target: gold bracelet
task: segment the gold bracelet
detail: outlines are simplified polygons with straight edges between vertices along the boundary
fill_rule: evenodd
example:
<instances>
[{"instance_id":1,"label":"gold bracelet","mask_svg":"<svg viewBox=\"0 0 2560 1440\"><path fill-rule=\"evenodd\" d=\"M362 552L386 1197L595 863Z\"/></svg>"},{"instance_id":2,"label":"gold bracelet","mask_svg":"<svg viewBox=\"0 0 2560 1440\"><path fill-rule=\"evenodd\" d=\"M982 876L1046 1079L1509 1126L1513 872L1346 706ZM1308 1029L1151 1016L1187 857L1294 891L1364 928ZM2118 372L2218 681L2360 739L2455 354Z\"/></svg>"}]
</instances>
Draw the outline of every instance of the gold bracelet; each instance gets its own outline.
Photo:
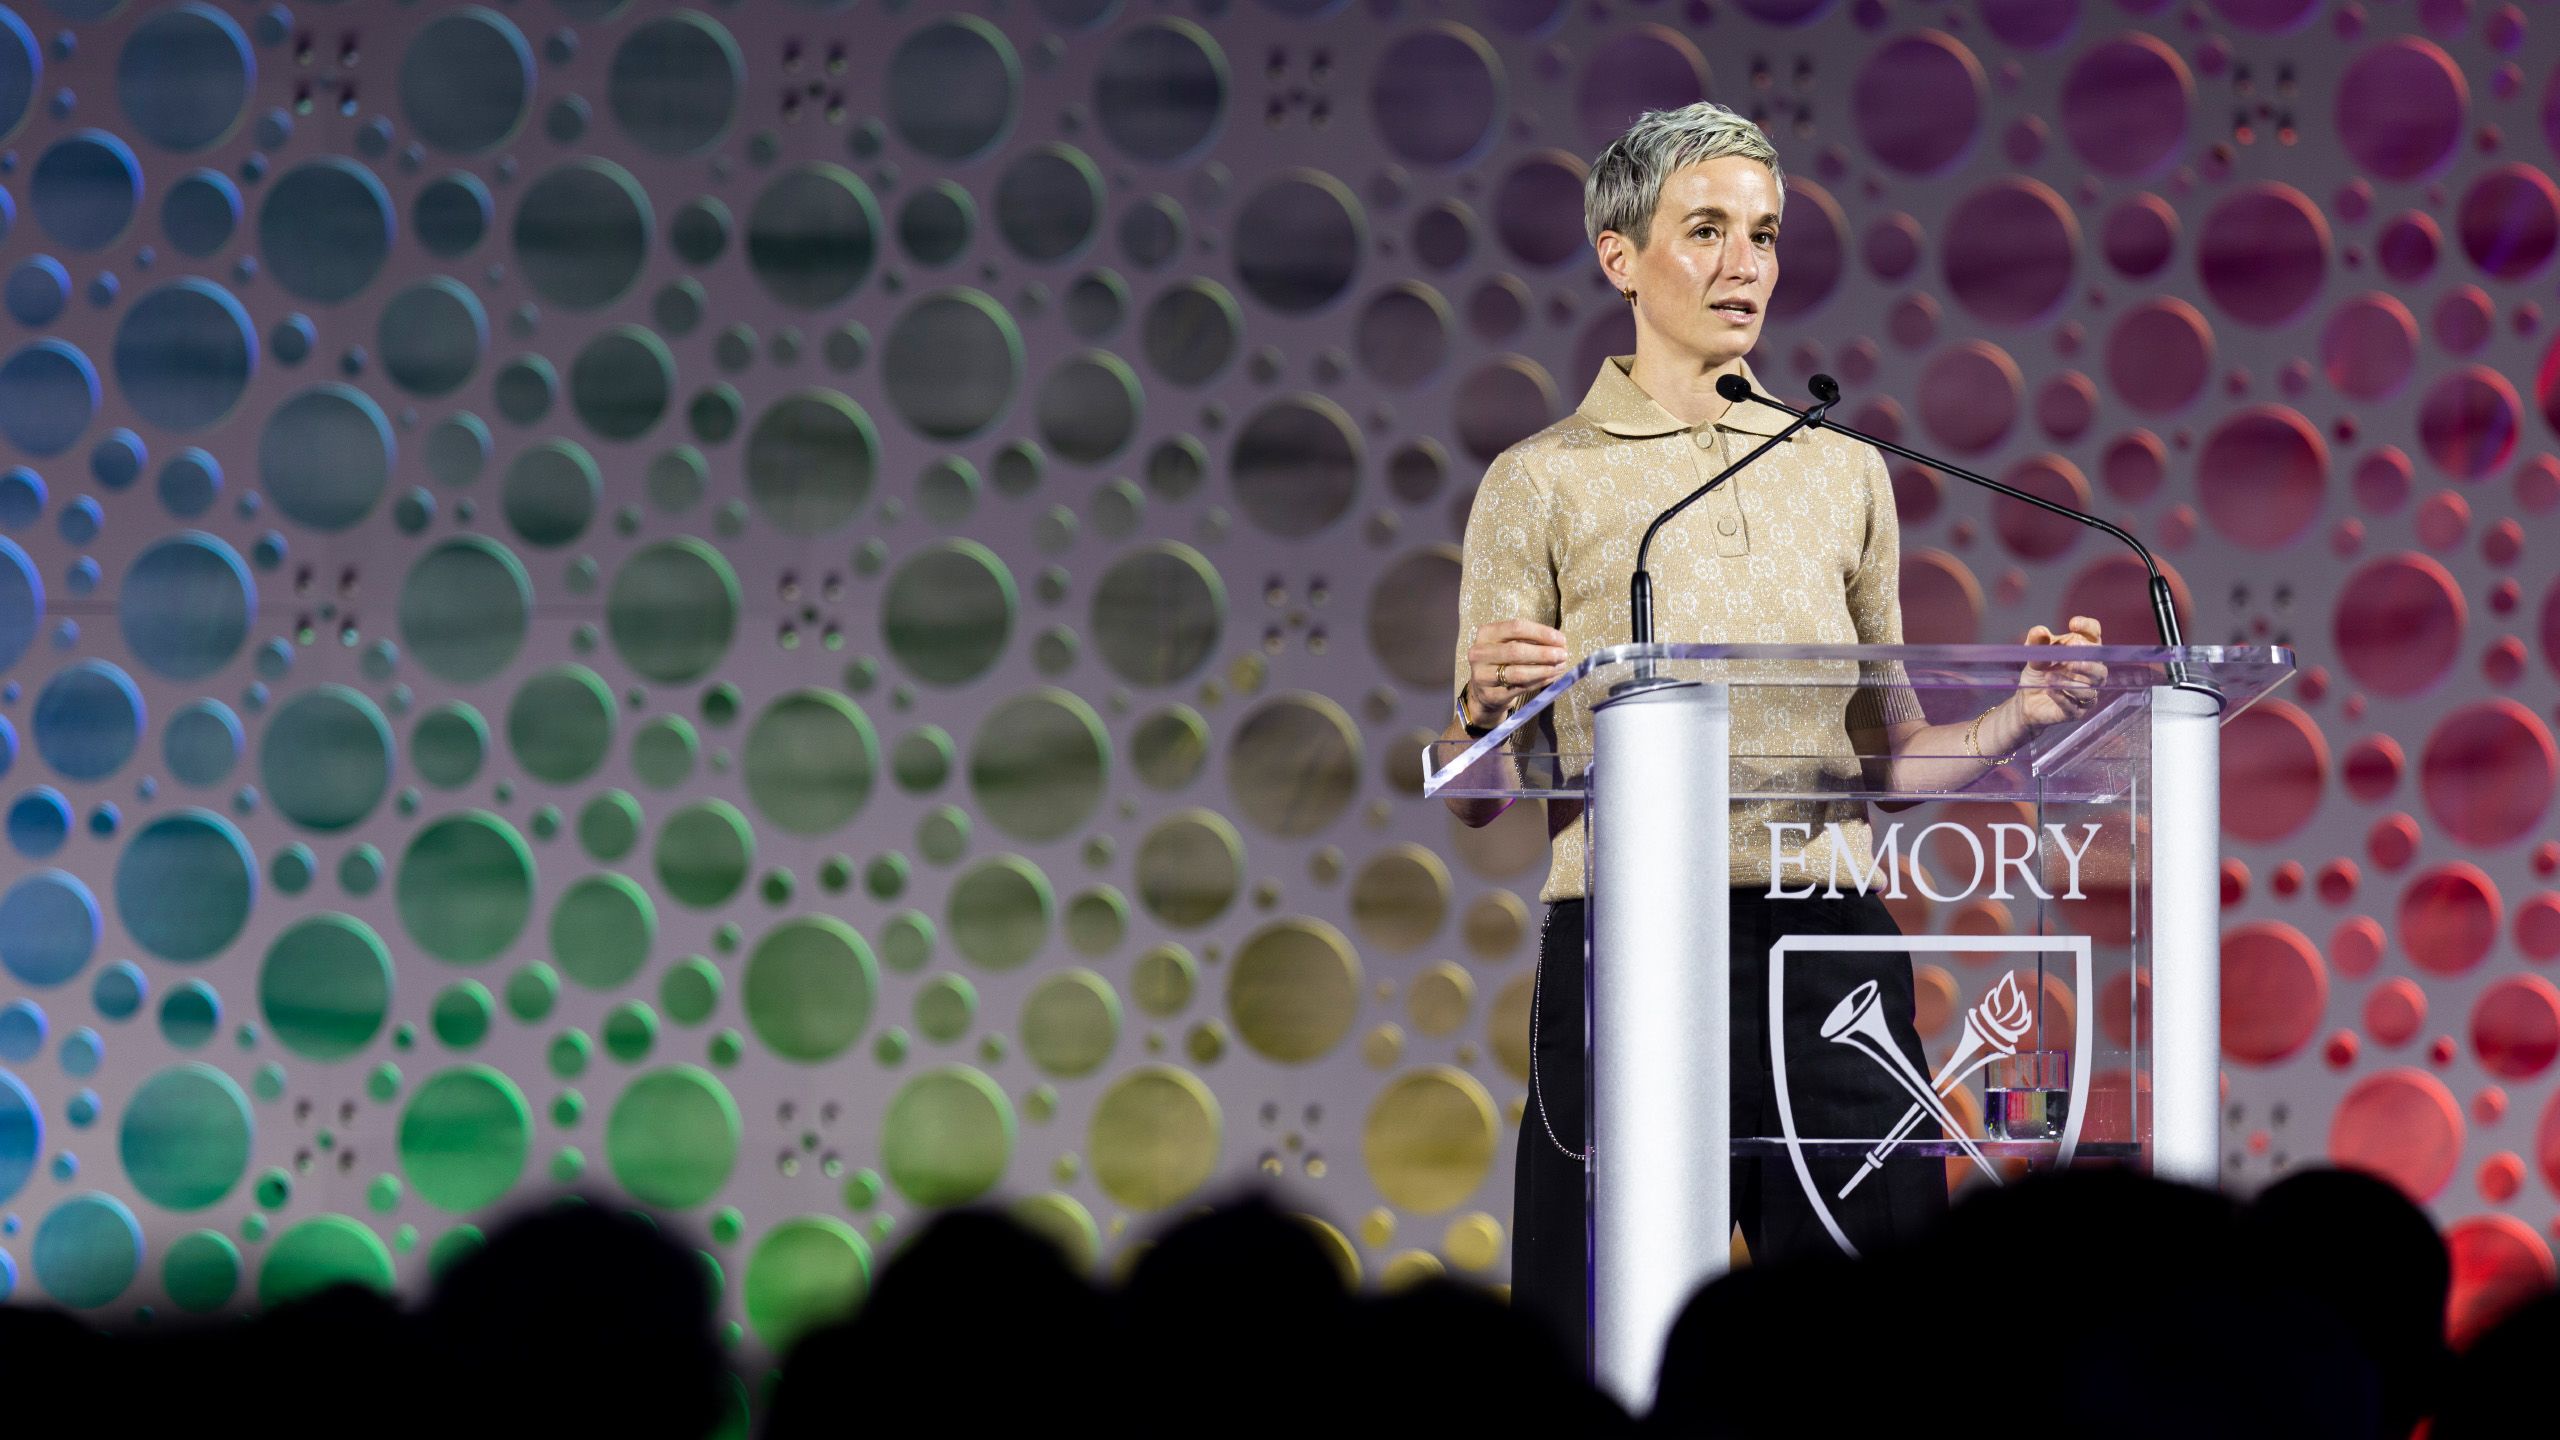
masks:
<instances>
[{"instance_id":1,"label":"gold bracelet","mask_svg":"<svg viewBox=\"0 0 2560 1440\"><path fill-rule=\"evenodd\" d=\"M1974 757L1989 766L2003 766L2009 763L2014 756L2006 754L1995 758L1985 755L1978 744L1978 730L1981 723L1988 715L1988 711L1978 714L1968 726L1965 735L1968 747Z\"/></svg>"}]
</instances>

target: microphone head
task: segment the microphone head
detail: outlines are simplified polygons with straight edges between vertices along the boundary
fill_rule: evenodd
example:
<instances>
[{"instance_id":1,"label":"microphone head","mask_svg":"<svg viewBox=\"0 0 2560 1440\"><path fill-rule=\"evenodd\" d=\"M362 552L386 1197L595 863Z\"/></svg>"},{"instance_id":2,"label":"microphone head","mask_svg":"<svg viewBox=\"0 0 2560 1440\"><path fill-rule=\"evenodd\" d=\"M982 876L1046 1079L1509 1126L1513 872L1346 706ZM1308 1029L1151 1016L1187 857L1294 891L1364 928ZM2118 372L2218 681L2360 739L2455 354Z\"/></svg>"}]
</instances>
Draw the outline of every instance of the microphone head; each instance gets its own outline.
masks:
<instances>
[{"instance_id":1,"label":"microphone head","mask_svg":"<svg viewBox=\"0 0 2560 1440\"><path fill-rule=\"evenodd\" d=\"M1738 375L1729 373L1719 378L1716 384L1717 393L1730 403L1741 403L1750 399L1753 392L1749 382Z\"/></svg>"},{"instance_id":2,"label":"microphone head","mask_svg":"<svg viewBox=\"0 0 2560 1440\"><path fill-rule=\"evenodd\" d=\"M1818 402L1828 405L1837 403L1841 397L1841 390L1837 381L1827 374L1818 373L1809 378L1809 390Z\"/></svg>"}]
</instances>

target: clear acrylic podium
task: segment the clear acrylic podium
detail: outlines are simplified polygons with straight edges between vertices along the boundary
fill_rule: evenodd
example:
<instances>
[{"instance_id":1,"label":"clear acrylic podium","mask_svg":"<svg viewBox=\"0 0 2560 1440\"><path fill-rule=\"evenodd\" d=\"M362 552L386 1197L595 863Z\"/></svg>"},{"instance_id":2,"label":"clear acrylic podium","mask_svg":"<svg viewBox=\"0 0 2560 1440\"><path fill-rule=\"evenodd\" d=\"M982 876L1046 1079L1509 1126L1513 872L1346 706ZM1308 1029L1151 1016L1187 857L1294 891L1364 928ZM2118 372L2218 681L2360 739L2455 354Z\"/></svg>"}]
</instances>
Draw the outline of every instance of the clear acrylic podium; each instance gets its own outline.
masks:
<instances>
[{"instance_id":1,"label":"clear acrylic podium","mask_svg":"<svg viewBox=\"0 0 2560 1440\"><path fill-rule=\"evenodd\" d=\"M2284 648L2073 646L2067 657L2107 667L2094 701L1992 768L1888 763L1872 724L1883 713L1961 724L2015 692L2025 664L2059 658L2052 647L1652 645L1600 649L1521 706L1481 742L1436 742L1425 756L1426 794L1587 804L1592 1356L1596 1377L1632 1406L1649 1403L1662 1343L1686 1298L1730 1263L1732 1159L1788 1165L1834 1240L1854 1250L1831 1208L1878 1166L1941 1166L1952 1184L1997 1184L2035 1167L2114 1162L2205 1185L2219 1172L2219 726L2290 676L2294 657ZM1882 893L1905 937L1782 936L1766 958L1774 1134L1733 1134L1728 892L1737 876L1775 870L1768 883L1787 894ZM1913 1098L1902 1125L1883 1135L1808 1134L1787 1094L1787 1058L1830 1043L1859 1048ZM1824 959L1857 948L1910 952L1924 1058L1883 1041L1873 990L1814 997L1819 1027L1780 1019L1789 986L1824 985ZM1786 739L1832 717L1844 738L1815 755ZM1863 816L1872 830L1863 856L1846 843L1824 829ZM1851 716L1866 717L1864 750L1849 741ZM1768 849L1737 870L1735 845Z\"/></svg>"}]
</instances>

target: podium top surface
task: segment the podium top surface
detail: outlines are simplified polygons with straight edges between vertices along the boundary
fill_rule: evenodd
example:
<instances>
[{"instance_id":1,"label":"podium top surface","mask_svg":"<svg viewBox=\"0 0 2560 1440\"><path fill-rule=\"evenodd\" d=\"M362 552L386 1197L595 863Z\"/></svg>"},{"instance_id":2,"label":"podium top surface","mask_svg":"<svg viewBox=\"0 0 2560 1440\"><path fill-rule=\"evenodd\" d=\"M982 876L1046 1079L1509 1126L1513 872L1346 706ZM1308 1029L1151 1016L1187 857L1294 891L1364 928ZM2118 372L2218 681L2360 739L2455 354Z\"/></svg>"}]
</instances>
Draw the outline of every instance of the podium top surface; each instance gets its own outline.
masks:
<instances>
[{"instance_id":1,"label":"podium top surface","mask_svg":"<svg viewBox=\"0 0 2560 1440\"><path fill-rule=\"evenodd\" d=\"M2093 799L2118 792L2143 761L2135 723L2147 719L2154 691L2169 690L2217 708L2224 724L2282 684L2296 669L2289 647L2147 646L1626 644L1597 649L1521 704L1487 737L1471 743L1435 741L1425 754L1425 795L1566 798L1585 794L1589 754L1556 753L1552 733L1589 734L1587 726L1541 727L1548 712L1567 708L1585 715L1643 687L1721 685L1732 706L1736 793L1894 799L1830 757L1786 754L1755 743L1754 711L1836 709L1847 732L1852 714L1919 714L1933 724L1961 723L2020 688L2025 665L2066 659L2105 666L2097 700L2076 719L2041 731L2016 754L2017 761L1938 793L1984 796L2066 792Z\"/></svg>"}]
</instances>

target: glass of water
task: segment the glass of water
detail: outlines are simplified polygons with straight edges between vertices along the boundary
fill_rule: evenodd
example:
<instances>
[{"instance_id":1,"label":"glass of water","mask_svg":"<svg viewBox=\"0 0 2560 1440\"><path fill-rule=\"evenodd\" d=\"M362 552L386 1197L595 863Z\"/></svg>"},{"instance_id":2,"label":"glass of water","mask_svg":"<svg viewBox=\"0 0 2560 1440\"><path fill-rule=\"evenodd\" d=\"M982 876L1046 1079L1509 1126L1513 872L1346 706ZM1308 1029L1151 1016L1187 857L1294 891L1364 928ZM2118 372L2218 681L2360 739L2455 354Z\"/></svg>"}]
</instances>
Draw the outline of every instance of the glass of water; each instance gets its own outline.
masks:
<instances>
[{"instance_id":1,"label":"glass of water","mask_svg":"<svg viewBox=\"0 0 2560 1440\"><path fill-rule=\"evenodd\" d=\"M2013 1140L2058 1140L2062 1134L2068 1101L2070 1052L2055 1050L2023 1051L1993 1060L1986 1073L1986 1133L1990 1138Z\"/></svg>"}]
</instances>

